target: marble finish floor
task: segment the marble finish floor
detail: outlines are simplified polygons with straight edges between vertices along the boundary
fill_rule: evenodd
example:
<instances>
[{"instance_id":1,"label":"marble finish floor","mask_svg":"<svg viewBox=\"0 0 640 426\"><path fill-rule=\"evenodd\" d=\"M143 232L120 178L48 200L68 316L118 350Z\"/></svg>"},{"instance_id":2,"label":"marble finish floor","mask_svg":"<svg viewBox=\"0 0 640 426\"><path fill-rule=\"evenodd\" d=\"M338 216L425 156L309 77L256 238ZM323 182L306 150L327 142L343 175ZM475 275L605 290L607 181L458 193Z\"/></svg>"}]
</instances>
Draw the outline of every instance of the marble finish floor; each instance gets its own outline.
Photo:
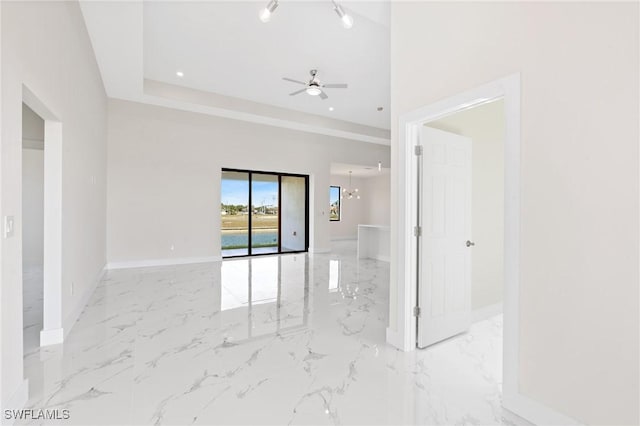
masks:
<instances>
[{"instance_id":1,"label":"marble finish floor","mask_svg":"<svg viewBox=\"0 0 640 426\"><path fill-rule=\"evenodd\" d=\"M331 254L296 254L227 260L215 263L109 271L63 345L43 349L25 356L26 375L30 381L29 409L68 409L71 418L58 424L395 424L515 424L501 408L501 316L474 325L470 332L421 351L403 353L385 344L385 330L388 320L389 263L356 259L354 246L344 243Z\"/></svg>"},{"instance_id":2,"label":"marble finish floor","mask_svg":"<svg viewBox=\"0 0 640 426\"><path fill-rule=\"evenodd\" d=\"M43 327L43 267L26 267L23 273L23 347L25 356L31 354L38 350L40 342L40 333Z\"/></svg>"}]
</instances>

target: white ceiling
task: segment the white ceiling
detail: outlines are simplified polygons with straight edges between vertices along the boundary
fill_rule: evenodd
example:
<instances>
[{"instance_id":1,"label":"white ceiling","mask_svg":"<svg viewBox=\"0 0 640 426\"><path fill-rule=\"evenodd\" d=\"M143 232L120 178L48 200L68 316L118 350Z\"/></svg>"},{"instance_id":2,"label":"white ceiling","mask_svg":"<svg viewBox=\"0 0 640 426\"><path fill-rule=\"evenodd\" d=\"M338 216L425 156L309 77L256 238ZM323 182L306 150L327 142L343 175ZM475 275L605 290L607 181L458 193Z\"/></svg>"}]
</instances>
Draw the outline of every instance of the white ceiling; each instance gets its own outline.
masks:
<instances>
[{"instance_id":1,"label":"white ceiling","mask_svg":"<svg viewBox=\"0 0 640 426\"><path fill-rule=\"evenodd\" d=\"M330 167L330 174L340 176L349 176L349 172L352 171L352 176L358 178L366 178L384 175L389 175L390 169L383 167L379 172L377 164L367 165L362 165L342 163L332 163Z\"/></svg>"},{"instance_id":2,"label":"white ceiling","mask_svg":"<svg viewBox=\"0 0 640 426\"><path fill-rule=\"evenodd\" d=\"M281 1L270 22L264 25L258 18L258 13L266 5L267 0L259 2L213 2L147 1L143 7L143 34L144 78L294 110L385 129L390 127L389 101L390 93L388 2L346 2L342 4L354 18L354 27L349 30L343 29L330 1ZM292 97L287 94L303 87L281 80L285 77L306 81L312 68L317 68L322 83L349 83L349 89L326 89L329 99L325 100L302 93ZM177 70L184 72L183 79L176 76ZM385 107L382 112L377 111L378 106Z\"/></svg>"}]
</instances>

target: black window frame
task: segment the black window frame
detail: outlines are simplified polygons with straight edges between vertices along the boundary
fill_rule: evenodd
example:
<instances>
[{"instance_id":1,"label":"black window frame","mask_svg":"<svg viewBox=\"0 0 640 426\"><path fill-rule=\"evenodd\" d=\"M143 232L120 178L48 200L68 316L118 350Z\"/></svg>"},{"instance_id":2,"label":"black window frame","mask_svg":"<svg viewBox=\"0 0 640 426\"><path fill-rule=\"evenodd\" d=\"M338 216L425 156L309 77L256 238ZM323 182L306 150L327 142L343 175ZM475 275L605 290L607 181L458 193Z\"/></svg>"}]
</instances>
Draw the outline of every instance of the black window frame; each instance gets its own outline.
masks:
<instances>
[{"instance_id":1,"label":"black window frame","mask_svg":"<svg viewBox=\"0 0 640 426\"><path fill-rule=\"evenodd\" d=\"M329 216L330 222L340 222L341 220L341 187L336 185L330 185L330 195L331 193L331 189L333 188L337 188L338 190L338 218L334 220L331 216L331 211L330 209L329 212ZM331 210L331 208L331 201L329 206Z\"/></svg>"},{"instance_id":2,"label":"black window frame","mask_svg":"<svg viewBox=\"0 0 640 426\"><path fill-rule=\"evenodd\" d=\"M221 172L230 172L247 173L249 186L248 213L248 243L247 254L226 256L222 254L223 249L221 244L221 255L223 259L227 259L247 257L287 254L306 253L309 251L309 225L310 221L309 214L309 175L280 172L239 169L233 168L222 168ZM266 175L273 175L278 177L278 241L277 252L252 254L252 214L253 216L252 207L253 203L252 190L253 174ZM304 250L294 251L282 251L281 242L281 234L282 230L281 221L281 185L282 177L291 177L304 178L305 182L305 246ZM221 174L220 183L222 180L222 173Z\"/></svg>"}]
</instances>

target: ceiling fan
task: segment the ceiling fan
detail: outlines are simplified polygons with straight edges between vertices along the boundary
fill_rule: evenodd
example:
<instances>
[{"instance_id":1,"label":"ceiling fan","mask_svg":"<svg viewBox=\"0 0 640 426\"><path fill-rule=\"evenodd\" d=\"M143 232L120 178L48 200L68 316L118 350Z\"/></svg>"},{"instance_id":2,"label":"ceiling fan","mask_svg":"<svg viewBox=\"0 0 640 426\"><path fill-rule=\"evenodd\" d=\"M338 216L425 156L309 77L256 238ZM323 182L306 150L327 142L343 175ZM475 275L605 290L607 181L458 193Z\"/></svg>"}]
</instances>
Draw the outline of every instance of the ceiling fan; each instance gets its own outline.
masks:
<instances>
[{"instance_id":1,"label":"ceiling fan","mask_svg":"<svg viewBox=\"0 0 640 426\"><path fill-rule=\"evenodd\" d=\"M285 77L283 77L283 81L284 80L292 82L306 86L306 87L297 91L291 93L288 95L293 96L305 92L312 96L319 96L323 100L329 98L323 90L323 89L346 88L349 86L346 84L322 84L316 77L318 71L314 69L310 70L311 79L307 83L297 80Z\"/></svg>"}]
</instances>

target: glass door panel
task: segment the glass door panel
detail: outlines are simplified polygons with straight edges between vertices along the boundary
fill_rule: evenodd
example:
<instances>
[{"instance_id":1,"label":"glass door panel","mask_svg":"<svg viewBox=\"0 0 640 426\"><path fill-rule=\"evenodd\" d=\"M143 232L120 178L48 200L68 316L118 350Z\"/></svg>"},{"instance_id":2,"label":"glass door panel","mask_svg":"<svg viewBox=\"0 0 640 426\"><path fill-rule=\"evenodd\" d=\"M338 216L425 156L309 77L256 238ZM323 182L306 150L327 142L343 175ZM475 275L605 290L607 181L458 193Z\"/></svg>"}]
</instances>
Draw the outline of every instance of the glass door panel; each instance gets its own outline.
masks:
<instances>
[{"instance_id":1,"label":"glass door panel","mask_svg":"<svg viewBox=\"0 0 640 426\"><path fill-rule=\"evenodd\" d=\"M231 256L249 255L249 173L245 172L226 171L222 171L221 190L221 242L222 256L226 257Z\"/></svg>"},{"instance_id":2,"label":"glass door panel","mask_svg":"<svg viewBox=\"0 0 640 426\"><path fill-rule=\"evenodd\" d=\"M251 243L251 254L279 253L279 176L275 174L271 174L251 173L251 198L252 202L251 229L252 234Z\"/></svg>"}]
</instances>

